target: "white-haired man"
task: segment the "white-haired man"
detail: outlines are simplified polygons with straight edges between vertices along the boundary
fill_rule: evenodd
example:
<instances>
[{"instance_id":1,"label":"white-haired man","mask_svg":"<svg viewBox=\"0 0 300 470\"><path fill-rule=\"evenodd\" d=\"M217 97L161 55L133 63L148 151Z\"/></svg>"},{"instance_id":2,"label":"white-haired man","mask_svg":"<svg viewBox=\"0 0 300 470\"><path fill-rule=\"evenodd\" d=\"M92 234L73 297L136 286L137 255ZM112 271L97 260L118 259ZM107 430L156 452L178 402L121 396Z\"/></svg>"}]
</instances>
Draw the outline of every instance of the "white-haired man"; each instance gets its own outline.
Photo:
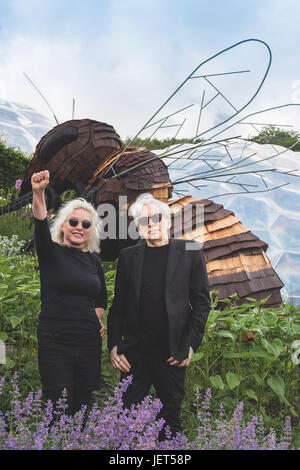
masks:
<instances>
[{"instance_id":1,"label":"white-haired man","mask_svg":"<svg viewBox=\"0 0 300 470\"><path fill-rule=\"evenodd\" d=\"M193 354L201 343L207 318L210 310L210 295L205 263L201 249L185 249L187 244L193 244L195 248L195 242L169 238L171 221L169 206L156 199L150 194L143 194L137 198L136 202L130 207L129 214L133 216L142 240L134 246L123 249L120 253L116 276L115 295L108 317L108 347L111 353L111 360L113 367L121 371L121 379L132 374L133 380L124 396L124 403L126 407L139 402L149 393L150 386L154 385L157 394L163 405L160 416L164 418L173 434L181 430L180 411L184 393L185 372Z\"/></svg>"}]
</instances>

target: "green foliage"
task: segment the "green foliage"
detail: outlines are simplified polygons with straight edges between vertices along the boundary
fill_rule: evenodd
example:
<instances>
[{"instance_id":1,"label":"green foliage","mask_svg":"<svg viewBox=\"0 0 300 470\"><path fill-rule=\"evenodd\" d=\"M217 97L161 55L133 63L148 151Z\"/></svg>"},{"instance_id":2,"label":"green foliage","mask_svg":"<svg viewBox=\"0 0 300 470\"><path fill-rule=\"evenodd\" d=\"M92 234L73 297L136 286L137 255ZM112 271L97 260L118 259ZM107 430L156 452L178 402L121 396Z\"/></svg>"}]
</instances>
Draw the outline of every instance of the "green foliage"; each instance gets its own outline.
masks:
<instances>
[{"instance_id":1,"label":"green foliage","mask_svg":"<svg viewBox=\"0 0 300 470\"><path fill-rule=\"evenodd\" d=\"M27 206L23 208L13 212L0 216L0 232L2 236L11 237L15 235L22 240L26 240L33 235L33 221L31 215L31 205L27 205Z\"/></svg>"},{"instance_id":2,"label":"green foliage","mask_svg":"<svg viewBox=\"0 0 300 470\"><path fill-rule=\"evenodd\" d=\"M295 343L300 337L300 308L285 304L278 309L264 308L264 301L258 302L250 298L248 304L238 305L235 296L223 301L225 306L221 311L217 292L212 292L212 307L207 323L202 345L192 357L191 363L187 370L185 415L187 419L192 419L189 414L193 401L196 388L204 391L208 388L212 389L214 402L223 402L226 412L232 412L238 401L243 401L249 413L264 414L266 420L270 411L273 417L282 419L288 414L297 417L300 411L299 388L299 366L292 359ZM23 393L41 388L37 364L37 326L40 309L40 284L36 257L18 254L22 242L16 236L10 239L0 236L0 262L1 266L0 301L0 340L6 343L7 361L5 365L0 365L0 375L10 376L17 370L19 374ZM102 370L104 386L100 391L94 394L94 399L101 404L105 398L118 383L120 374L111 367L105 336L103 343ZM104 263L108 295L108 308L104 318L105 324L114 293L116 262Z\"/></svg>"},{"instance_id":3,"label":"green foliage","mask_svg":"<svg viewBox=\"0 0 300 470\"><path fill-rule=\"evenodd\" d=\"M243 401L251 408L255 408L258 413L265 413L265 409L272 407L278 409L278 416L284 416L288 413L296 417L300 412L299 389L300 384L299 373L299 366L292 360L293 346L300 336L300 306L296 307L286 304L277 309L269 309L264 307L265 300L258 302L250 298L248 304L236 305L236 296L224 301L226 307L222 310L217 308L220 303L216 292L212 292L212 309L208 318L203 342L199 351L188 369L187 394L191 396L195 385L204 390L211 386L217 399L222 399L230 408L239 401Z\"/></svg>"},{"instance_id":4,"label":"green foliage","mask_svg":"<svg viewBox=\"0 0 300 470\"><path fill-rule=\"evenodd\" d=\"M0 216L0 232L2 236L11 237L15 235L21 240L25 240L29 238L33 235L32 204L29 203L24 207L12 212ZM18 197L18 192L15 187L11 187L7 189L9 190L0 189L0 206L4 206L8 204L14 200Z\"/></svg>"},{"instance_id":5,"label":"green foliage","mask_svg":"<svg viewBox=\"0 0 300 470\"><path fill-rule=\"evenodd\" d=\"M271 143L269 144L279 145L288 148L295 144L300 138L300 133L296 131L291 131L283 130L277 127L273 126L267 126L262 129L258 135L250 138L251 141L256 142L260 144L266 144ZM300 141L291 149L295 151L300 151Z\"/></svg>"},{"instance_id":6,"label":"green foliage","mask_svg":"<svg viewBox=\"0 0 300 470\"><path fill-rule=\"evenodd\" d=\"M8 190L7 189L14 185L17 179L22 179L24 175L26 167L28 166L31 156L27 155L20 150L7 146L5 142L0 138L0 188Z\"/></svg>"},{"instance_id":7,"label":"green foliage","mask_svg":"<svg viewBox=\"0 0 300 470\"><path fill-rule=\"evenodd\" d=\"M38 316L40 309L40 287L39 274L37 270L37 258L18 254L20 247L25 242L18 240L16 236L9 241L6 237L0 237L0 264L1 268L0 277L0 340L5 342L6 350L6 361L5 365L0 365L0 375L10 376L16 370L20 371L20 377L24 385L26 391L34 389L40 386L37 364L37 326Z\"/></svg>"},{"instance_id":8,"label":"green foliage","mask_svg":"<svg viewBox=\"0 0 300 470\"><path fill-rule=\"evenodd\" d=\"M162 140L156 139L158 138L152 139L145 139L137 138L131 145L132 147L136 146L137 147L142 147L146 148L151 151L152 150L157 150L169 147L170 146L178 144L186 143L191 141L192 140L188 138L184 139L179 139L167 138ZM128 137L125 141L122 141L122 145L126 146L130 143L131 139L131 138ZM202 139L197 139L193 141L193 144L199 143Z\"/></svg>"}]
</instances>

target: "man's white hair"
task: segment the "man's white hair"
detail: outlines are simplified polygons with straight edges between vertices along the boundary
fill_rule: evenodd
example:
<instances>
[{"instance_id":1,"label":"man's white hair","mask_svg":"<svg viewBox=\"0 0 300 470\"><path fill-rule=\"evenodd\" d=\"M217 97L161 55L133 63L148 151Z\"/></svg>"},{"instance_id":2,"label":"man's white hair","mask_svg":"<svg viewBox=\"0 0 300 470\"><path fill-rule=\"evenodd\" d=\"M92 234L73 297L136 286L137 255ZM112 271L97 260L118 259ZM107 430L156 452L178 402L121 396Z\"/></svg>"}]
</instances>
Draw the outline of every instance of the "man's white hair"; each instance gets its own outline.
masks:
<instances>
[{"instance_id":1,"label":"man's white hair","mask_svg":"<svg viewBox=\"0 0 300 470\"><path fill-rule=\"evenodd\" d=\"M153 197L152 193L144 193L139 196L134 203L130 206L129 211L129 215L133 217L136 225L138 225L138 219L141 211L144 205L148 205L155 206L160 213L170 222L171 217L170 210L169 206L165 203Z\"/></svg>"},{"instance_id":2,"label":"man's white hair","mask_svg":"<svg viewBox=\"0 0 300 470\"><path fill-rule=\"evenodd\" d=\"M96 211L92 205L83 198L78 198L71 201L64 203L58 212L52 224L50 223L50 229L52 240L57 243L62 244L64 239L63 231L61 230L61 226L67 219L74 210L78 209L82 209L86 211L90 214L92 221L89 237L86 243L84 248L91 252L100 252L100 245L101 222Z\"/></svg>"}]
</instances>

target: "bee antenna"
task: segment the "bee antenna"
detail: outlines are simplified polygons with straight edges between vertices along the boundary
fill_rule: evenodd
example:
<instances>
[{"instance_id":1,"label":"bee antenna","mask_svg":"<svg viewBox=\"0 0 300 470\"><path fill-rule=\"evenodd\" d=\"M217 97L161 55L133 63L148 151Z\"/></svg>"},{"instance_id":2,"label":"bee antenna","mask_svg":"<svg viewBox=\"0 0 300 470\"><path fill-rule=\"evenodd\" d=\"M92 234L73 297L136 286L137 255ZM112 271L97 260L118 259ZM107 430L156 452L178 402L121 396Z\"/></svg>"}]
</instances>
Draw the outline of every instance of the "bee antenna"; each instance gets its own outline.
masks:
<instances>
[{"instance_id":1,"label":"bee antenna","mask_svg":"<svg viewBox=\"0 0 300 470\"><path fill-rule=\"evenodd\" d=\"M29 77L24 71L23 73L26 78L40 95L46 104L47 106L50 110L57 124L58 126L59 124L59 123L57 119L55 114L50 105L42 93Z\"/></svg>"},{"instance_id":2,"label":"bee antenna","mask_svg":"<svg viewBox=\"0 0 300 470\"><path fill-rule=\"evenodd\" d=\"M72 113L72 121L74 119L75 113L75 99L73 98Z\"/></svg>"}]
</instances>

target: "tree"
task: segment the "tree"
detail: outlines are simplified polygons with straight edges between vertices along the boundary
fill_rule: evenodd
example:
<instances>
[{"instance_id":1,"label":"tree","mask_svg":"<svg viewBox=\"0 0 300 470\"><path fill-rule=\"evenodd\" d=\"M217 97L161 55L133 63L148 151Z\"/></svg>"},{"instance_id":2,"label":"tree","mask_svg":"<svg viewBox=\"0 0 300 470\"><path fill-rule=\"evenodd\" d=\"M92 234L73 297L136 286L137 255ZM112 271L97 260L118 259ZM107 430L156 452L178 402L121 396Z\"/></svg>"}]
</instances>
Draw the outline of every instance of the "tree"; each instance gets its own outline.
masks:
<instances>
[{"instance_id":1,"label":"tree","mask_svg":"<svg viewBox=\"0 0 300 470\"><path fill-rule=\"evenodd\" d=\"M26 157L25 153L20 150L10 147L0 137L0 188L6 189L6 190L14 186L17 179L22 179L24 175L26 167L28 166L30 158Z\"/></svg>"},{"instance_id":2,"label":"tree","mask_svg":"<svg viewBox=\"0 0 300 470\"><path fill-rule=\"evenodd\" d=\"M156 139L158 138L150 139L144 139L138 138L130 145L133 146L140 147L144 147L151 151L152 150L157 150L169 147L169 146L178 144L191 142L191 139L188 138L184 139L180 139L166 138L162 140ZM131 138L128 137L125 141L122 141L122 145L126 146L127 144L131 142ZM202 139L197 139L193 141L193 144L199 143Z\"/></svg>"},{"instance_id":3,"label":"tree","mask_svg":"<svg viewBox=\"0 0 300 470\"><path fill-rule=\"evenodd\" d=\"M290 130L292 131L283 130L277 127L273 126L268 126L263 128L257 136L250 137L249 140L261 144L267 144L269 143L275 145L279 145L288 148L297 142L300 138L300 133L297 131ZM291 149L295 151L300 151L300 142L299 142Z\"/></svg>"}]
</instances>

